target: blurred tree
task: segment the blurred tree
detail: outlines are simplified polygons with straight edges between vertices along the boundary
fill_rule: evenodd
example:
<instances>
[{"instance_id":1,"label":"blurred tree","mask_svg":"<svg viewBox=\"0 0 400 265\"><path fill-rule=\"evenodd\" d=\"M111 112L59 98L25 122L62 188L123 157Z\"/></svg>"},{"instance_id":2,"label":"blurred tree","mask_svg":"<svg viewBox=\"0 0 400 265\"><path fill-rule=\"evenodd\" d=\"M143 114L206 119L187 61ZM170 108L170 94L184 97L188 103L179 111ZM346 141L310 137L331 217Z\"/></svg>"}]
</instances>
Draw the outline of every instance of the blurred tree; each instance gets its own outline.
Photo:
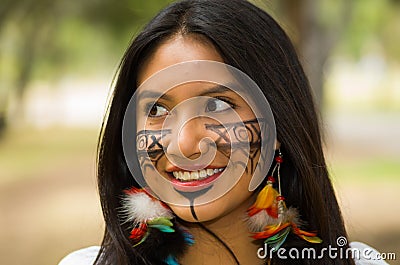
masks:
<instances>
[{"instance_id":1,"label":"blurred tree","mask_svg":"<svg viewBox=\"0 0 400 265\"><path fill-rule=\"evenodd\" d=\"M87 1L81 7L82 15L82 19L91 25L102 28L107 31L107 33L114 37L118 37L118 41L122 37L130 35L141 26L148 22L150 18L154 16L157 12L171 2L171 0L137 0L133 1L127 0L114 1L106 0L98 0L94 1Z\"/></svg>"},{"instance_id":2,"label":"blurred tree","mask_svg":"<svg viewBox=\"0 0 400 265\"><path fill-rule=\"evenodd\" d=\"M6 127L7 105L8 107L7 102L8 94L4 88L4 84L2 84L0 88L0 139ZM4 31L4 24L5 24L9 14L10 14L10 10L14 9L13 8L13 5L15 5L15 1L9 0L4 0L2 4L0 6L0 36L2 36L2 32ZM0 51L0 61L2 60L1 53ZM0 63L0 67L3 66ZM0 68L0 73L2 72ZM0 77L1 79L1 74Z\"/></svg>"},{"instance_id":3,"label":"blurred tree","mask_svg":"<svg viewBox=\"0 0 400 265\"><path fill-rule=\"evenodd\" d=\"M371 43L375 43L381 46L385 56L392 61L400 61L400 45L398 45L398 36L400 36L400 0L383 0L379 1L371 0L354 0L354 14L348 26L340 46L340 52L353 59L358 60L362 57L366 50L366 45L370 45Z\"/></svg>"},{"instance_id":4,"label":"blurred tree","mask_svg":"<svg viewBox=\"0 0 400 265\"><path fill-rule=\"evenodd\" d=\"M345 0L338 1L324 0L315 1L315 0L280 0L275 2L280 13L281 21L287 21L290 26L295 31L289 31L299 54L315 95L316 103L319 108L323 108L324 66L332 51L344 33L351 19L354 2Z\"/></svg>"},{"instance_id":5,"label":"blurred tree","mask_svg":"<svg viewBox=\"0 0 400 265\"><path fill-rule=\"evenodd\" d=\"M400 34L400 0L355 0L351 1L343 0L338 1L326 0L299 0L295 1L287 0L276 0L271 2L278 10L277 20L288 24L290 29L295 29L288 31L294 41L315 94L316 102L319 107L323 109L324 91L324 71L327 60L338 49L346 56L356 61L361 58L371 45L379 45L387 59L391 61L400 61L400 46L397 39Z\"/></svg>"},{"instance_id":6,"label":"blurred tree","mask_svg":"<svg viewBox=\"0 0 400 265\"><path fill-rule=\"evenodd\" d=\"M13 118L20 119L24 112L24 96L27 88L32 76L32 72L36 63L38 51L41 49L41 45L51 39L47 34L48 26L51 21L52 11L54 7L54 2L50 0L45 0L35 1L31 0L19 1L6 0L5 5L2 5L0 12L4 21L0 25L0 33L7 26L6 22L18 25L18 33L12 36L5 36L0 35L2 37L1 42L5 38L10 37L15 42L13 46L15 53L13 57L16 67L16 73L13 88L2 88L4 98L0 100L4 102L4 106L8 106L7 102L10 98L10 92L12 89L15 100L16 113L13 113ZM3 108L0 112L4 120L0 128L0 132L6 129L6 125L5 118L7 109Z\"/></svg>"},{"instance_id":7,"label":"blurred tree","mask_svg":"<svg viewBox=\"0 0 400 265\"><path fill-rule=\"evenodd\" d=\"M47 77L63 75L67 64L67 70L73 69L83 61L89 61L91 48L103 42L110 41L112 47L125 46L127 41L126 37L131 35L163 6L172 1L160 0L149 1L143 0L132 1L126 0L117 1L105 0L71 1L65 0L24 0L20 1L8 0L3 0L0 6L0 33L9 25L17 25L18 31L6 36L0 35L0 44L10 37L14 43L12 48L15 73L11 87L2 87L0 93L0 132L6 128L6 114L8 102L13 94L15 113L10 114L14 122L23 122L25 94L31 80L43 68ZM89 40L84 36L88 31L102 33L94 38L96 39ZM4 53L4 49L0 49L0 61ZM121 51L116 51L115 54L120 55ZM86 49L87 53L80 51ZM113 53L112 49L107 53ZM77 53L84 55L79 57ZM5 78L1 74L0 78ZM71 27L74 32L70 31Z\"/></svg>"},{"instance_id":8,"label":"blurred tree","mask_svg":"<svg viewBox=\"0 0 400 265\"><path fill-rule=\"evenodd\" d=\"M114 67L131 37L155 14L172 0L93 0L81 1L59 0L2 0L0 7L0 67L13 68L5 74L0 73L0 79L6 76L13 82L0 82L0 132L5 126L5 117L10 93L18 99L19 105L15 108L22 113L25 94L32 79L43 79L57 81L67 74L86 75L89 69L95 72L105 68L109 71L110 63ZM342 0L337 1L327 0L252 0L256 4L277 11L275 18L285 26L295 43L315 93L318 106L323 105L323 69L327 59L339 42L340 49L356 59L369 39L377 38L384 49L387 57L400 59L400 47L394 38L400 34L399 0L356 0L352 1ZM5 43L13 42L6 50Z\"/></svg>"}]
</instances>

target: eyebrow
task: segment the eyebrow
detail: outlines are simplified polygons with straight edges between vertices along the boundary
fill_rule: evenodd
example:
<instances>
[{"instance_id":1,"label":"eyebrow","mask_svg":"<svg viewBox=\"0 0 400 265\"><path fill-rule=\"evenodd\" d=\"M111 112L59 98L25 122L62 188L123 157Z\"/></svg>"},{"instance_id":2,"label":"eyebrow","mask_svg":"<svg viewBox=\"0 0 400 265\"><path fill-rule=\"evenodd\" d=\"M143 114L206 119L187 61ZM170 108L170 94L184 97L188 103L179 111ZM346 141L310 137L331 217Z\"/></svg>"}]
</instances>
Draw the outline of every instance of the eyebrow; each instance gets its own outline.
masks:
<instances>
[{"instance_id":1,"label":"eyebrow","mask_svg":"<svg viewBox=\"0 0 400 265\"><path fill-rule=\"evenodd\" d=\"M139 99L148 98L157 98L164 99L170 101L173 99L168 95L167 94L153 91L149 91L147 90L140 93L139 93L138 97Z\"/></svg>"},{"instance_id":2,"label":"eyebrow","mask_svg":"<svg viewBox=\"0 0 400 265\"><path fill-rule=\"evenodd\" d=\"M172 101L172 97L167 94L154 91L151 91L147 90L142 92L138 95L139 100L140 99L147 98L156 98ZM233 91L228 86L220 85L219 84L209 88L197 96L206 96L211 94L222 93L229 91Z\"/></svg>"},{"instance_id":3,"label":"eyebrow","mask_svg":"<svg viewBox=\"0 0 400 265\"><path fill-rule=\"evenodd\" d=\"M228 86L220 85L219 84L217 85L212 87L208 89L199 95L200 96L205 96L210 94L223 93L229 91L233 91Z\"/></svg>"}]
</instances>

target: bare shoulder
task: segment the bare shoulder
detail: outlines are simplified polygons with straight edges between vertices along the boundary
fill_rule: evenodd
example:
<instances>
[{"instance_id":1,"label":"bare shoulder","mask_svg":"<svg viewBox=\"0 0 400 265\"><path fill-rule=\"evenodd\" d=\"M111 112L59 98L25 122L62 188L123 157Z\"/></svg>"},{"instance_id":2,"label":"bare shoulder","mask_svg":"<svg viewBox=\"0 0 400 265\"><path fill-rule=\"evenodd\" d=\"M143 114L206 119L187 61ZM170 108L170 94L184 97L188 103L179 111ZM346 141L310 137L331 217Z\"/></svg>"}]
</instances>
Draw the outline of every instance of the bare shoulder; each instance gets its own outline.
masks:
<instances>
[{"instance_id":1,"label":"bare shoulder","mask_svg":"<svg viewBox=\"0 0 400 265\"><path fill-rule=\"evenodd\" d=\"M100 247L98 246L93 246L85 248L73 252L69 254L62 259L58 265L93 265L94 262L97 256L100 249Z\"/></svg>"}]
</instances>

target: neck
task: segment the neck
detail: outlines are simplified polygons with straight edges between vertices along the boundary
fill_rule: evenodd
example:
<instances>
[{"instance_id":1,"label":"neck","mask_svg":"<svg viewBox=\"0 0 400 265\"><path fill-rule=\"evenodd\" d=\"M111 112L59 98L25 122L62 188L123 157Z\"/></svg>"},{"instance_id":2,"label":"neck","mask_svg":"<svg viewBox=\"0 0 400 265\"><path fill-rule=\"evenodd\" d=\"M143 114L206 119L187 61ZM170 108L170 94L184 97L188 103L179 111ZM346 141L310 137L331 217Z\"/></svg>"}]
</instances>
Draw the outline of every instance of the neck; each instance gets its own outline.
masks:
<instances>
[{"instance_id":1,"label":"neck","mask_svg":"<svg viewBox=\"0 0 400 265\"><path fill-rule=\"evenodd\" d=\"M194 245L189 248L180 261L183 264L238 264L253 264L251 265L263 264L263 261L257 257L257 251L260 246L254 242L250 235L246 222L246 211L255 200L254 196L252 196L238 207L226 215L215 220L204 222L200 225L197 223L190 223L186 225L194 236L196 241ZM221 240L220 242L215 236ZM230 249L232 253L228 250Z\"/></svg>"}]
</instances>

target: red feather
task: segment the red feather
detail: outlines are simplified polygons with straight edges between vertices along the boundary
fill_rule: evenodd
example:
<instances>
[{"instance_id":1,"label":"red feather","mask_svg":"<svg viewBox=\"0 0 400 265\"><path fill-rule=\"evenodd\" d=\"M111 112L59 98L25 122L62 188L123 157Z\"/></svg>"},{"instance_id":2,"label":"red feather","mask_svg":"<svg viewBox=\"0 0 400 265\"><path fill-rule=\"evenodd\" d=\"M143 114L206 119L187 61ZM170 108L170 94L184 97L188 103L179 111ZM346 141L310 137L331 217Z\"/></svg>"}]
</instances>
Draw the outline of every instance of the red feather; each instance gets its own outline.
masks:
<instances>
[{"instance_id":1,"label":"red feather","mask_svg":"<svg viewBox=\"0 0 400 265\"><path fill-rule=\"evenodd\" d=\"M136 240L141 240L145 234L147 230L147 225L145 223L141 223L139 226L139 227L132 229L132 230L130 234L130 238Z\"/></svg>"}]
</instances>

